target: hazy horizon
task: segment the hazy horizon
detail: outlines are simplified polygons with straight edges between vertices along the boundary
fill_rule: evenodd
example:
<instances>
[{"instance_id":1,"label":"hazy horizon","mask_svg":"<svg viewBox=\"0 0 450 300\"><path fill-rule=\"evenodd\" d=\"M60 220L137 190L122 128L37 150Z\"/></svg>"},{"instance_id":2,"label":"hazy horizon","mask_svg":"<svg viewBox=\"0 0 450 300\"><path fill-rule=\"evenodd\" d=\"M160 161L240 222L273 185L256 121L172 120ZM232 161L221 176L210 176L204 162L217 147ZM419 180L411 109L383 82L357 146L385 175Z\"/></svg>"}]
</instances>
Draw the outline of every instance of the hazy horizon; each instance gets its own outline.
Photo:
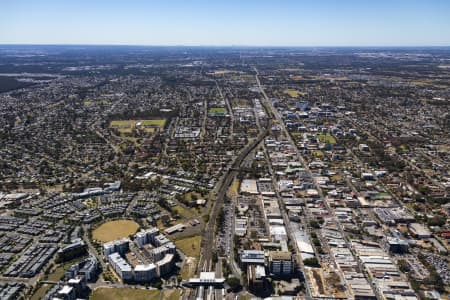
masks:
<instances>
[{"instance_id":1,"label":"hazy horizon","mask_svg":"<svg viewBox=\"0 0 450 300\"><path fill-rule=\"evenodd\" d=\"M0 3L0 44L83 45L168 46L306 47L433 47L450 46L450 1L436 0L425 1L409 0L388 1L384 0L374 2L345 0L341 1L320 0L316 1L258 1L250 0L243 3L235 0L225 1L215 1L195 0L187 2L179 0L134 1L130 3L119 1L66 1L44 0L39 2L26 0L5 0Z\"/></svg>"},{"instance_id":2,"label":"hazy horizon","mask_svg":"<svg viewBox=\"0 0 450 300\"><path fill-rule=\"evenodd\" d=\"M175 48L179 47L182 48L239 48L255 48L268 49L272 48L277 49L343 49L347 48L364 49L416 49L439 48L450 48L450 43L447 45L336 45L338 46L330 45L301 45L297 46L293 45L230 45L210 45L204 44L194 45L185 45L181 44L177 45L151 44L97 44L90 44L66 43L64 44L46 43L0 43L0 47L5 46L18 47L22 46L29 47L27 46L48 47L143 47L156 48L160 47Z\"/></svg>"}]
</instances>

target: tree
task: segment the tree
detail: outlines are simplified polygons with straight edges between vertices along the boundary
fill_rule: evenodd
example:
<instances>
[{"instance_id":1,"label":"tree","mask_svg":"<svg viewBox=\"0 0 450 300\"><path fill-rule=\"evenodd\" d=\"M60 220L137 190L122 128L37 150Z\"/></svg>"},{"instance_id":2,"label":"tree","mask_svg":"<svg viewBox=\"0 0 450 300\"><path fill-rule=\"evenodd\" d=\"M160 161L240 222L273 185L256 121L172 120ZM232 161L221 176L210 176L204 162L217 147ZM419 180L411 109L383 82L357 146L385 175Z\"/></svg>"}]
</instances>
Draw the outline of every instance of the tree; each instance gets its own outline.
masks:
<instances>
[{"instance_id":1,"label":"tree","mask_svg":"<svg viewBox=\"0 0 450 300\"><path fill-rule=\"evenodd\" d=\"M311 220L309 223L309 224L312 228L316 228L316 229L320 228L320 224L315 220Z\"/></svg>"},{"instance_id":2,"label":"tree","mask_svg":"<svg viewBox=\"0 0 450 300\"><path fill-rule=\"evenodd\" d=\"M304 265L306 266L313 267L318 267L316 268L320 267L320 265L316 257L311 257L313 258L307 258L303 260Z\"/></svg>"},{"instance_id":3,"label":"tree","mask_svg":"<svg viewBox=\"0 0 450 300\"><path fill-rule=\"evenodd\" d=\"M151 286L158 289L162 289L163 282L162 281L162 280L158 278L157 280L151 283Z\"/></svg>"},{"instance_id":4,"label":"tree","mask_svg":"<svg viewBox=\"0 0 450 300\"><path fill-rule=\"evenodd\" d=\"M418 280L411 279L410 281L412 289L417 292L420 288L420 282L416 281Z\"/></svg>"},{"instance_id":5,"label":"tree","mask_svg":"<svg viewBox=\"0 0 450 300\"><path fill-rule=\"evenodd\" d=\"M218 256L217 252L214 251L212 257L212 259L213 263L217 263L218 261Z\"/></svg>"},{"instance_id":6,"label":"tree","mask_svg":"<svg viewBox=\"0 0 450 300\"><path fill-rule=\"evenodd\" d=\"M234 292L235 292L239 291L242 287L242 286L239 279L234 277L231 277L227 279L226 282L230 287L230 289Z\"/></svg>"},{"instance_id":7,"label":"tree","mask_svg":"<svg viewBox=\"0 0 450 300\"><path fill-rule=\"evenodd\" d=\"M446 218L440 215L437 215L430 219L428 219L428 225L431 226L440 226L438 227L445 225L446 222Z\"/></svg>"},{"instance_id":8,"label":"tree","mask_svg":"<svg viewBox=\"0 0 450 300\"><path fill-rule=\"evenodd\" d=\"M410 267L406 260L402 259L400 259L399 261L398 259L398 264L399 270L403 272L404 273L406 273L410 271Z\"/></svg>"},{"instance_id":9,"label":"tree","mask_svg":"<svg viewBox=\"0 0 450 300\"><path fill-rule=\"evenodd\" d=\"M209 215L203 215L204 222L207 223L208 223L209 219Z\"/></svg>"}]
</instances>

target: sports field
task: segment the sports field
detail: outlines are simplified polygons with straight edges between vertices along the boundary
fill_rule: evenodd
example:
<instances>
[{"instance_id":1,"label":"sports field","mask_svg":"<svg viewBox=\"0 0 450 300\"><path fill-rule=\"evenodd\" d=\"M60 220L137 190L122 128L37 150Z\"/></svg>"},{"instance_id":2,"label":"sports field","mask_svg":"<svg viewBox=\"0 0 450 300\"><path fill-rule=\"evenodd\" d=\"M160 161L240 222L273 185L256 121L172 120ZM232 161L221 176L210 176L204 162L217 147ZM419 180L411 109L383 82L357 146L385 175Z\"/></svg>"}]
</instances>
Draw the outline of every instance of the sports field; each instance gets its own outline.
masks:
<instances>
[{"instance_id":1,"label":"sports field","mask_svg":"<svg viewBox=\"0 0 450 300\"><path fill-rule=\"evenodd\" d=\"M291 97L295 98L299 97L300 93L299 91L292 89L287 89L283 91L283 93L289 95Z\"/></svg>"},{"instance_id":2,"label":"sports field","mask_svg":"<svg viewBox=\"0 0 450 300\"><path fill-rule=\"evenodd\" d=\"M318 137L319 141L323 143L336 144L336 140L332 135L328 134L319 134Z\"/></svg>"},{"instance_id":3,"label":"sports field","mask_svg":"<svg viewBox=\"0 0 450 300\"><path fill-rule=\"evenodd\" d=\"M111 221L104 223L94 230L92 234L93 239L102 242L107 242L128 236L136 233L140 226L135 222L131 220L114 220L116 221Z\"/></svg>"},{"instance_id":4,"label":"sports field","mask_svg":"<svg viewBox=\"0 0 450 300\"><path fill-rule=\"evenodd\" d=\"M135 129L141 129L146 132L154 132L156 128L163 129L166 123L167 119L147 119L143 120L117 120L111 121L110 126L111 128L115 128L121 133L131 133Z\"/></svg>"},{"instance_id":5,"label":"sports field","mask_svg":"<svg viewBox=\"0 0 450 300\"><path fill-rule=\"evenodd\" d=\"M209 109L209 113L212 114L226 114L226 112L227 112L225 108L221 107L213 107Z\"/></svg>"},{"instance_id":6,"label":"sports field","mask_svg":"<svg viewBox=\"0 0 450 300\"><path fill-rule=\"evenodd\" d=\"M166 120L167 119L152 119L148 120L142 120L137 123L141 123L142 126L156 126L161 127L161 128L165 126Z\"/></svg>"},{"instance_id":7,"label":"sports field","mask_svg":"<svg viewBox=\"0 0 450 300\"><path fill-rule=\"evenodd\" d=\"M97 288L92 294L90 298L92 300L156 300L160 299L160 291L158 290L135 289L129 288Z\"/></svg>"}]
</instances>

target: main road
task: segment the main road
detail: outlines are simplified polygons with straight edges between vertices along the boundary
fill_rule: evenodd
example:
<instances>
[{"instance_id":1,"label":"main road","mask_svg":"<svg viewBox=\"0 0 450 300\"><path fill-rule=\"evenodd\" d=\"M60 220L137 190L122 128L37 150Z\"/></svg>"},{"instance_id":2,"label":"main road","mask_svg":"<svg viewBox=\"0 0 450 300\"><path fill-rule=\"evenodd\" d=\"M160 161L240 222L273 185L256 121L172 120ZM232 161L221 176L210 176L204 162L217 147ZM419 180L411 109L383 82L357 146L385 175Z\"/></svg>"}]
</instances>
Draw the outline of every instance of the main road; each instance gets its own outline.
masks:
<instances>
[{"instance_id":1,"label":"main road","mask_svg":"<svg viewBox=\"0 0 450 300\"><path fill-rule=\"evenodd\" d=\"M283 220L286 227L287 234L291 240L293 245L296 250L296 260L299 264L306 280L306 274L304 264L300 254L300 250L297 245L293 230L292 230L289 218L287 213L284 208L284 205L281 200L281 196L279 192L270 160L269 155L266 148L264 147L265 156L268 161L269 172L270 172L272 179L272 183L274 187L279 204L280 210L283 216ZM284 125L283 121L277 112L272 105L260 82L258 70L254 67L255 73L256 71L255 78L260 92L263 96L263 104L269 115L276 119L280 126L283 130L286 136L292 145L296 150L298 156L298 151L295 144L291 138L289 134ZM310 299L311 293L309 283L305 281L306 293L306 298Z\"/></svg>"},{"instance_id":2,"label":"main road","mask_svg":"<svg viewBox=\"0 0 450 300\"><path fill-rule=\"evenodd\" d=\"M299 160L303 165L309 176L312 180L319 195L323 201L334 222L337 226L339 231L343 237L347 247L352 253L358 263L360 269L364 270L363 266L360 263L356 256L355 251L347 235L343 228L341 223L336 216L334 210L330 206L328 202L324 196L324 194L321 188L305 160L298 150L297 146L289 133L278 111L274 108L261 85L258 75L259 75L258 69L254 68L256 80L259 88L272 112L273 117L277 120L282 130L285 134L290 143L293 145L296 155ZM369 282L374 293L377 294L376 290L373 287L373 283L370 277L366 276L366 277Z\"/></svg>"}]
</instances>

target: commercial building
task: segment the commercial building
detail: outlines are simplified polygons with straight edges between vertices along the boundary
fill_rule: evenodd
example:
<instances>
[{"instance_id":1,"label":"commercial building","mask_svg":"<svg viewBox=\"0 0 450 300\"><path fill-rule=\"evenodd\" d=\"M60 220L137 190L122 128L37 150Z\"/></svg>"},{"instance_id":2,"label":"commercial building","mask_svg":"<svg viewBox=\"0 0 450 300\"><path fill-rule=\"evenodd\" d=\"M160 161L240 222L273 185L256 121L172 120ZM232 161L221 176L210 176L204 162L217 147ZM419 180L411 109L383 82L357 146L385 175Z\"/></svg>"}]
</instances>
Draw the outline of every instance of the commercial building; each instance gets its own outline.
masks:
<instances>
[{"instance_id":1,"label":"commercial building","mask_svg":"<svg viewBox=\"0 0 450 300\"><path fill-rule=\"evenodd\" d=\"M87 287L85 278L82 276L80 277L73 278L68 280L68 285L74 288L75 292L77 295L81 295L86 289Z\"/></svg>"},{"instance_id":2,"label":"commercial building","mask_svg":"<svg viewBox=\"0 0 450 300\"><path fill-rule=\"evenodd\" d=\"M128 281L133 279L133 275L131 266L128 263L124 258L122 258L118 252L116 252L109 255L108 256L108 260L116 273L125 281Z\"/></svg>"},{"instance_id":3,"label":"commercial building","mask_svg":"<svg viewBox=\"0 0 450 300\"><path fill-rule=\"evenodd\" d=\"M115 271L121 277L123 281L145 282L149 282L156 278L169 274L172 271L175 264L176 251L176 247L174 243L170 242L164 235L160 234L158 228L151 228L151 229L139 232L135 236L135 243L142 251L138 250L132 245L130 246L131 241L128 239L123 239L110 242L104 244L104 251L105 255Z\"/></svg>"},{"instance_id":4,"label":"commercial building","mask_svg":"<svg viewBox=\"0 0 450 300\"><path fill-rule=\"evenodd\" d=\"M58 298L66 300L75 300L76 298L76 293L74 288L68 285L64 285L60 291L58 291L57 296Z\"/></svg>"},{"instance_id":5,"label":"commercial building","mask_svg":"<svg viewBox=\"0 0 450 300\"><path fill-rule=\"evenodd\" d=\"M240 255L240 261L241 265L245 267L249 264L258 265L264 265L265 263L265 255L264 251L256 250L243 250Z\"/></svg>"},{"instance_id":6,"label":"commercial building","mask_svg":"<svg viewBox=\"0 0 450 300\"><path fill-rule=\"evenodd\" d=\"M294 232L294 237L299 251L303 260L309 258L315 257L315 253L313 248L309 241L309 239L306 233L298 230Z\"/></svg>"},{"instance_id":7,"label":"commercial building","mask_svg":"<svg viewBox=\"0 0 450 300\"><path fill-rule=\"evenodd\" d=\"M374 288L379 299L387 300L394 299L414 300L418 299L408 282L398 269L396 265L388 255L376 243L352 241L352 244L356 254L361 264L373 282Z\"/></svg>"},{"instance_id":8,"label":"commercial building","mask_svg":"<svg viewBox=\"0 0 450 300\"><path fill-rule=\"evenodd\" d=\"M163 245L159 247L152 249L150 253L149 253L153 260L154 261L158 261L162 259L163 259L166 254L175 254L176 252L176 247L174 243L170 242L168 243ZM145 250L143 251L147 251L146 247Z\"/></svg>"},{"instance_id":9,"label":"commercial building","mask_svg":"<svg viewBox=\"0 0 450 300\"><path fill-rule=\"evenodd\" d=\"M82 266L78 273L81 275L84 275L87 281L91 281L92 280L97 276L98 268L98 263L97 259L93 256L90 257L84 261Z\"/></svg>"},{"instance_id":10,"label":"commercial building","mask_svg":"<svg viewBox=\"0 0 450 300\"><path fill-rule=\"evenodd\" d=\"M270 272L276 276L288 276L292 274L294 269L294 266L291 253L286 251L271 251L269 254L269 266Z\"/></svg>"},{"instance_id":11,"label":"commercial building","mask_svg":"<svg viewBox=\"0 0 450 300\"><path fill-rule=\"evenodd\" d=\"M93 280L97 277L98 267L98 263L97 259L93 256L90 256L90 257L76 264L71 265L66 271L65 274L65 278L68 280L72 279L79 275L83 275L88 282Z\"/></svg>"},{"instance_id":12,"label":"commercial building","mask_svg":"<svg viewBox=\"0 0 450 300\"><path fill-rule=\"evenodd\" d=\"M410 223L408 227L409 230L413 236L419 239L430 238L432 235L430 231L423 225L418 223Z\"/></svg>"},{"instance_id":13,"label":"commercial building","mask_svg":"<svg viewBox=\"0 0 450 300\"><path fill-rule=\"evenodd\" d=\"M260 292L265 289L265 282L266 274L264 266L258 265L249 265L247 268L247 274L248 286L250 291Z\"/></svg>"},{"instance_id":14,"label":"commercial building","mask_svg":"<svg viewBox=\"0 0 450 300\"><path fill-rule=\"evenodd\" d=\"M156 265L152 263L152 264L141 265L137 265L134 269L134 280L138 282L149 282L154 279L158 277L157 267Z\"/></svg>"},{"instance_id":15,"label":"commercial building","mask_svg":"<svg viewBox=\"0 0 450 300\"><path fill-rule=\"evenodd\" d=\"M150 228L150 229L136 233L135 237L135 241L139 248L141 248L146 244L151 243L151 244L155 243L155 237L159 234L159 230L156 228Z\"/></svg>"},{"instance_id":16,"label":"commercial building","mask_svg":"<svg viewBox=\"0 0 450 300\"><path fill-rule=\"evenodd\" d=\"M174 254L169 254L166 254L163 259L157 262L156 263L158 276L163 276L169 273L173 270L174 264Z\"/></svg>"},{"instance_id":17,"label":"commercial building","mask_svg":"<svg viewBox=\"0 0 450 300\"><path fill-rule=\"evenodd\" d=\"M415 219L405 208L401 207L396 207L398 208L375 208L374 211L378 218L384 223L388 225L394 225L398 223L410 223L415 221Z\"/></svg>"},{"instance_id":18,"label":"commercial building","mask_svg":"<svg viewBox=\"0 0 450 300\"><path fill-rule=\"evenodd\" d=\"M87 247L85 243L82 239L78 238L70 242L72 243L61 248L57 251L59 261L67 261L85 254L87 250Z\"/></svg>"},{"instance_id":19,"label":"commercial building","mask_svg":"<svg viewBox=\"0 0 450 300\"><path fill-rule=\"evenodd\" d=\"M240 188L241 193L245 195L254 195L258 194L258 191L257 184L256 180L250 179L246 179L242 181Z\"/></svg>"},{"instance_id":20,"label":"commercial building","mask_svg":"<svg viewBox=\"0 0 450 300\"><path fill-rule=\"evenodd\" d=\"M235 221L235 235L242 237L246 235L247 231L247 218L236 218Z\"/></svg>"},{"instance_id":21,"label":"commercial building","mask_svg":"<svg viewBox=\"0 0 450 300\"><path fill-rule=\"evenodd\" d=\"M103 246L104 254L105 256L109 256L111 254L117 252L121 254L119 255L124 255L129 249L129 244L130 240L126 238L105 243Z\"/></svg>"},{"instance_id":22,"label":"commercial building","mask_svg":"<svg viewBox=\"0 0 450 300\"><path fill-rule=\"evenodd\" d=\"M187 226L182 223L178 224L177 224L168 228L164 230L166 234L172 234L176 232L182 232L186 227Z\"/></svg>"},{"instance_id":23,"label":"commercial building","mask_svg":"<svg viewBox=\"0 0 450 300\"><path fill-rule=\"evenodd\" d=\"M160 235L155 236L153 244L158 247L163 245L169 243L170 241L167 237L161 234L158 234Z\"/></svg>"},{"instance_id":24,"label":"commercial building","mask_svg":"<svg viewBox=\"0 0 450 300\"><path fill-rule=\"evenodd\" d=\"M66 285L62 287L62 288L58 293L58 297L65 300L74 300L76 299L76 295L75 290L74 288L68 285Z\"/></svg>"},{"instance_id":25,"label":"commercial building","mask_svg":"<svg viewBox=\"0 0 450 300\"><path fill-rule=\"evenodd\" d=\"M409 245L407 241L399 238L387 237L387 243L389 251L393 253L397 253L401 254L403 253L407 253L409 248Z\"/></svg>"}]
</instances>

